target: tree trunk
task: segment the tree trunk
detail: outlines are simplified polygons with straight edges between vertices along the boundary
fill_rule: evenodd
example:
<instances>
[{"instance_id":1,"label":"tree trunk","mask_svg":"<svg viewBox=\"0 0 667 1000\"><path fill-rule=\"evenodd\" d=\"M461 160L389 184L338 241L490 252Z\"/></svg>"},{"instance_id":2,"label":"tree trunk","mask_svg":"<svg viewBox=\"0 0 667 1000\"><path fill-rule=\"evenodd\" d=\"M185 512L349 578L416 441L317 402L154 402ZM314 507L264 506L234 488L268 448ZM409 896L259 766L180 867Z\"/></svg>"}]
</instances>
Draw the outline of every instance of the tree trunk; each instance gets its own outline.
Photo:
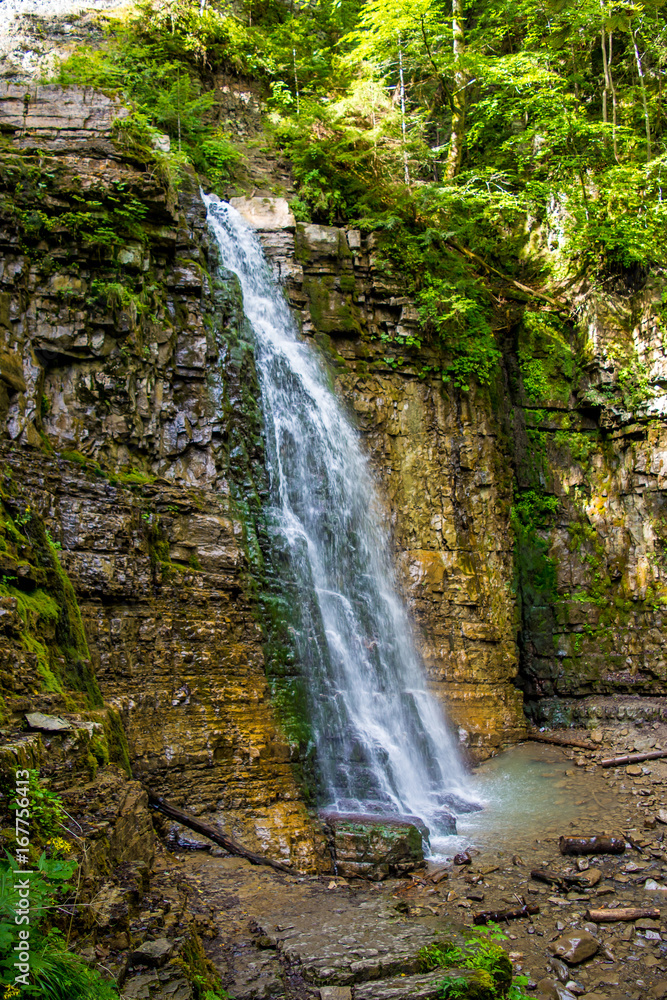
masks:
<instances>
[{"instance_id":1,"label":"tree trunk","mask_svg":"<svg viewBox=\"0 0 667 1000\"><path fill-rule=\"evenodd\" d=\"M452 16L454 71L454 91L452 97L452 131L445 172L445 178L450 181L458 174L461 165L465 135L466 94L467 78L463 65L465 46L463 0L452 0Z\"/></svg>"},{"instance_id":2,"label":"tree trunk","mask_svg":"<svg viewBox=\"0 0 667 1000\"><path fill-rule=\"evenodd\" d=\"M283 864L252 852L217 830L202 823L194 817L174 806L147 790L150 805L159 812L209 839L230 853L248 859L252 864L268 866L277 871L289 874L294 874L294 870Z\"/></svg>"},{"instance_id":3,"label":"tree trunk","mask_svg":"<svg viewBox=\"0 0 667 1000\"><path fill-rule=\"evenodd\" d=\"M641 90L644 112L647 142L647 162L651 161L651 134L649 113L646 89L644 75L639 50L637 44L635 31L632 35L635 56Z\"/></svg>"},{"instance_id":4,"label":"tree trunk","mask_svg":"<svg viewBox=\"0 0 667 1000\"><path fill-rule=\"evenodd\" d=\"M604 759L599 762L603 768L621 766L649 760L653 760L667 757L667 750L657 750L648 752L622 755Z\"/></svg>"},{"instance_id":5,"label":"tree trunk","mask_svg":"<svg viewBox=\"0 0 667 1000\"><path fill-rule=\"evenodd\" d=\"M404 171L404 179L407 186L410 182L410 178L407 154L406 141L406 109L402 46L401 35L398 36L399 52L399 66L400 88L401 119L403 151Z\"/></svg>"},{"instance_id":6,"label":"tree trunk","mask_svg":"<svg viewBox=\"0 0 667 1000\"><path fill-rule=\"evenodd\" d=\"M510 920L524 918L529 918L540 913L540 908L536 905L527 905L525 903L520 908L512 910L508 909L495 911L483 911L473 915L473 924L477 926L486 924L490 922L497 923Z\"/></svg>"},{"instance_id":7,"label":"tree trunk","mask_svg":"<svg viewBox=\"0 0 667 1000\"><path fill-rule=\"evenodd\" d=\"M591 909L586 911L586 918L596 923L626 922L644 919L660 920L661 914L660 909L654 908L618 908L614 909Z\"/></svg>"},{"instance_id":8,"label":"tree trunk","mask_svg":"<svg viewBox=\"0 0 667 1000\"><path fill-rule=\"evenodd\" d=\"M617 94L612 72L613 35L610 30L609 35L608 69L609 83L611 88L613 109L612 120L612 127L613 149L615 159L617 163L619 162L617 142Z\"/></svg>"},{"instance_id":9,"label":"tree trunk","mask_svg":"<svg viewBox=\"0 0 667 1000\"><path fill-rule=\"evenodd\" d=\"M611 92L611 88L609 80L609 71L606 46L606 34L604 24L601 29L601 47L603 63L604 81L604 85L602 97L602 120L605 125L608 121L608 112L607 108L608 102L608 96Z\"/></svg>"},{"instance_id":10,"label":"tree trunk","mask_svg":"<svg viewBox=\"0 0 667 1000\"><path fill-rule=\"evenodd\" d=\"M292 53L293 55L293 66L295 86L296 102L296 111L298 116L300 112L300 106L299 87L297 71L296 54L295 46Z\"/></svg>"},{"instance_id":11,"label":"tree trunk","mask_svg":"<svg viewBox=\"0 0 667 1000\"><path fill-rule=\"evenodd\" d=\"M544 735L535 733L527 733L524 740L539 742L569 748L573 748L589 750L598 750L599 747L591 742L574 739L569 740L564 738Z\"/></svg>"},{"instance_id":12,"label":"tree trunk","mask_svg":"<svg viewBox=\"0 0 667 1000\"><path fill-rule=\"evenodd\" d=\"M602 835L590 837L571 837L561 836L559 840L559 847L561 855L608 854L622 854L625 850L625 839L616 837Z\"/></svg>"}]
</instances>

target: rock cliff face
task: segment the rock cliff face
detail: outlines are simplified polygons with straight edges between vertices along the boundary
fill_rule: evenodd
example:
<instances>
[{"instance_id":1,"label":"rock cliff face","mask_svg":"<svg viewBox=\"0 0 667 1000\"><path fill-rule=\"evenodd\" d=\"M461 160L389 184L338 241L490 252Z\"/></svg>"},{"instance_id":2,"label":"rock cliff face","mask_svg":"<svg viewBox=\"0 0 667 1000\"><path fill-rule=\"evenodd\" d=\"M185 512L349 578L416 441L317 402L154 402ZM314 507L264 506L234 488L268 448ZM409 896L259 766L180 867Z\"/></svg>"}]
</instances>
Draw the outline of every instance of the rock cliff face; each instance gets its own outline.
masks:
<instances>
[{"instance_id":1,"label":"rock cliff face","mask_svg":"<svg viewBox=\"0 0 667 1000\"><path fill-rule=\"evenodd\" d=\"M121 713L134 775L195 812L208 814L245 842L309 867L321 862L320 836L304 804L303 768L307 737L286 696L297 671L281 643L262 513L266 492L261 420L251 341L233 276L219 274L194 176L184 176L177 190L164 162L142 159L113 100L89 91L5 85L0 91L0 125L5 149L0 174L0 419L2 423L2 638L7 665L1 681L9 720L35 708L88 715L106 704ZM481 755L522 733L522 698L540 721L627 711L628 698L667 693L662 638L666 533L665 355L660 328L660 288L606 298L583 294L578 322L539 330L518 304L506 304L497 328L504 352L504 368L492 387L460 392L434 374L438 356L427 347L401 357L391 338L419 329L416 307L383 269L374 239L352 230L295 223L286 204L260 197L236 201L257 227L306 333L326 355L372 456L431 684L445 701L464 742ZM250 104L221 83L226 115ZM628 361L630 346L647 369Z\"/></svg>"},{"instance_id":2,"label":"rock cliff face","mask_svg":"<svg viewBox=\"0 0 667 1000\"><path fill-rule=\"evenodd\" d=\"M581 289L577 323L536 320L514 304L497 322L505 356L499 380L487 391L460 392L428 373L435 357L424 349L400 352L392 344L395 335L416 335L419 328L417 310L380 267L374 239L349 230L295 223L279 228L269 201L237 204L262 234L265 247L300 316L303 332L318 340L333 362L340 391L353 407L382 483L404 579L421 632L423 654L433 686L441 691L454 721L467 731L466 741L480 747L514 737L522 727L521 689L529 712L538 720L566 722L633 714L627 696L666 694L667 676L661 636L665 590L665 350L662 337L660 287L602 297L593 289ZM635 702L635 711L652 718L657 708Z\"/></svg>"},{"instance_id":3,"label":"rock cliff face","mask_svg":"<svg viewBox=\"0 0 667 1000\"><path fill-rule=\"evenodd\" d=\"M421 373L424 366L435 361L433 353L423 352L401 364L382 338L397 332L417 334L418 316L413 304L377 265L372 239L363 239L358 231L289 222L282 230L271 201L236 204L261 232L265 249L300 316L303 331L319 342L333 363L340 392L349 403L372 456L392 527L398 561L419 629L421 649L431 684L446 704L465 741L486 749L517 737L524 726L521 695L515 685L517 658L512 539L509 524L512 481L502 407L483 394L447 392L440 377Z\"/></svg>"},{"instance_id":4,"label":"rock cliff face","mask_svg":"<svg viewBox=\"0 0 667 1000\"><path fill-rule=\"evenodd\" d=\"M307 868L315 862L312 826L293 775L298 748L286 741L268 695L257 600L265 578L260 543L264 466L253 357L234 279L217 276L217 261L207 241L204 211L194 179L184 181L178 194L111 138L117 109L106 97L78 90L39 88L24 102L24 88L8 86L0 94L0 126L12 143L3 160L0 383L4 438L1 446L6 506L14 532L44 523L50 535L49 560L57 559L74 586L89 643L89 659L104 699L123 715L134 773L159 793L214 817L249 844L283 855ZM8 709L68 708L66 689L45 692L36 657L25 653L15 669L24 687L8 685ZM37 567L17 578L8 564L9 593L22 586L29 595L48 581ZM49 641L45 618L32 622L55 671L60 647ZM31 562L27 539L13 564Z\"/></svg>"}]
</instances>

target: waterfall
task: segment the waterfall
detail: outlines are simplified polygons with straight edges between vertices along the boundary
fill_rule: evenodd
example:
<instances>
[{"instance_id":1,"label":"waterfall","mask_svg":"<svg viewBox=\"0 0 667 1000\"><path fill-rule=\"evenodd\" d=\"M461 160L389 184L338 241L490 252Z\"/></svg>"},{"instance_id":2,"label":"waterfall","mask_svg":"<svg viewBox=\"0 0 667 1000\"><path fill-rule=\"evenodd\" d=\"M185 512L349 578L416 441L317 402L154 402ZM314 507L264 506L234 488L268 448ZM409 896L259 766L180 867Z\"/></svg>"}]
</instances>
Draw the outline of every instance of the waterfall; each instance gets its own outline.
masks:
<instances>
[{"instance_id":1,"label":"waterfall","mask_svg":"<svg viewBox=\"0 0 667 1000\"><path fill-rule=\"evenodd\" d=\"M340 811L399 813L420 816L436 836L451 832L446 809L466 808L467 782L439 704L427 689L408 614L401 599L392 566L386 519L359 437L334 392L328 374L313 345L301 338L282 291L272 277L257 237L237 211L214 196L206 196L209 225L218 242L223 265L238 276L242 288L245 314L254 331L256 360L261 389L272 500L271 518L294 592L299 622L295 639L300 665L307 677L313 733L326 807Z\"/></svg>"}]
</instances>

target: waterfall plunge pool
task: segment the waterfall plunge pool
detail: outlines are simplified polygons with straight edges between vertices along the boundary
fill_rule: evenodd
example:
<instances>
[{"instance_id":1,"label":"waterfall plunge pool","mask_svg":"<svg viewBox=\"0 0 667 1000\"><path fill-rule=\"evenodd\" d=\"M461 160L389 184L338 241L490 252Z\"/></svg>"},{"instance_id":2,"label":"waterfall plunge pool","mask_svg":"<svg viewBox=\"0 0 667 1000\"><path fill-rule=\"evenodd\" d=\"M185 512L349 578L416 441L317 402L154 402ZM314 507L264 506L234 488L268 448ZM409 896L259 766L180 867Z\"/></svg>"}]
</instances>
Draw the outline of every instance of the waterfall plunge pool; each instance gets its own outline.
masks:
<instances>
[{"instance_id":1,"label":"waterfall plunge pool","mask_svg":"<svg viewBox=\"0 0 667 1000\"><path fill-rule=\"evenodd\" d=\"M443 838L431 837L431 860L436 861L451 857L456 853L470 847L491 848L519 853L531 848L536 841L568 834L583 824L595 833L608 828L610 815L619 807L598 768L576 767L575 755L555 747L533 743L523 743L501 753L480 765L471 776L470 790L484 805L484 810L457 816L458 835Z\"/></svg>"}]
</instances>

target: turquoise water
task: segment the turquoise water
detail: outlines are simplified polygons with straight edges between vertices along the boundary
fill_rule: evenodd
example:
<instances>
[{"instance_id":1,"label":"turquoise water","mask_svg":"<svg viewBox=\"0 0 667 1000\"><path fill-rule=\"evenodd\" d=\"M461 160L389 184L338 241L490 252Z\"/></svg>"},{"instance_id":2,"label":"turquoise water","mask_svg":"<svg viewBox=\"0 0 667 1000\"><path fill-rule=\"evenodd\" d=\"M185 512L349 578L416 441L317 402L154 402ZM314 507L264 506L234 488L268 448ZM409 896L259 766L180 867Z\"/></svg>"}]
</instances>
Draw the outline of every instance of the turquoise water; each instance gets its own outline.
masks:
<instances>
[{"instance_id":1,"label":"turquoise water","mask_svg":"<svg viewBox=\"0 0 667 1000\"><path fill-rule=\"evenodd\" d=\"M583 825L594 834L607 829L613 801L609 790L601 775L575 766L575 761L558 748L527 742L502 753L479 766L472 775L471 789L484 807L482 811L457 817L458 837L432 839L432 849L435 854L449 856L467 846L519 850L534 846L535 841L569 834Z\"/></svg>"}]
</instances>

